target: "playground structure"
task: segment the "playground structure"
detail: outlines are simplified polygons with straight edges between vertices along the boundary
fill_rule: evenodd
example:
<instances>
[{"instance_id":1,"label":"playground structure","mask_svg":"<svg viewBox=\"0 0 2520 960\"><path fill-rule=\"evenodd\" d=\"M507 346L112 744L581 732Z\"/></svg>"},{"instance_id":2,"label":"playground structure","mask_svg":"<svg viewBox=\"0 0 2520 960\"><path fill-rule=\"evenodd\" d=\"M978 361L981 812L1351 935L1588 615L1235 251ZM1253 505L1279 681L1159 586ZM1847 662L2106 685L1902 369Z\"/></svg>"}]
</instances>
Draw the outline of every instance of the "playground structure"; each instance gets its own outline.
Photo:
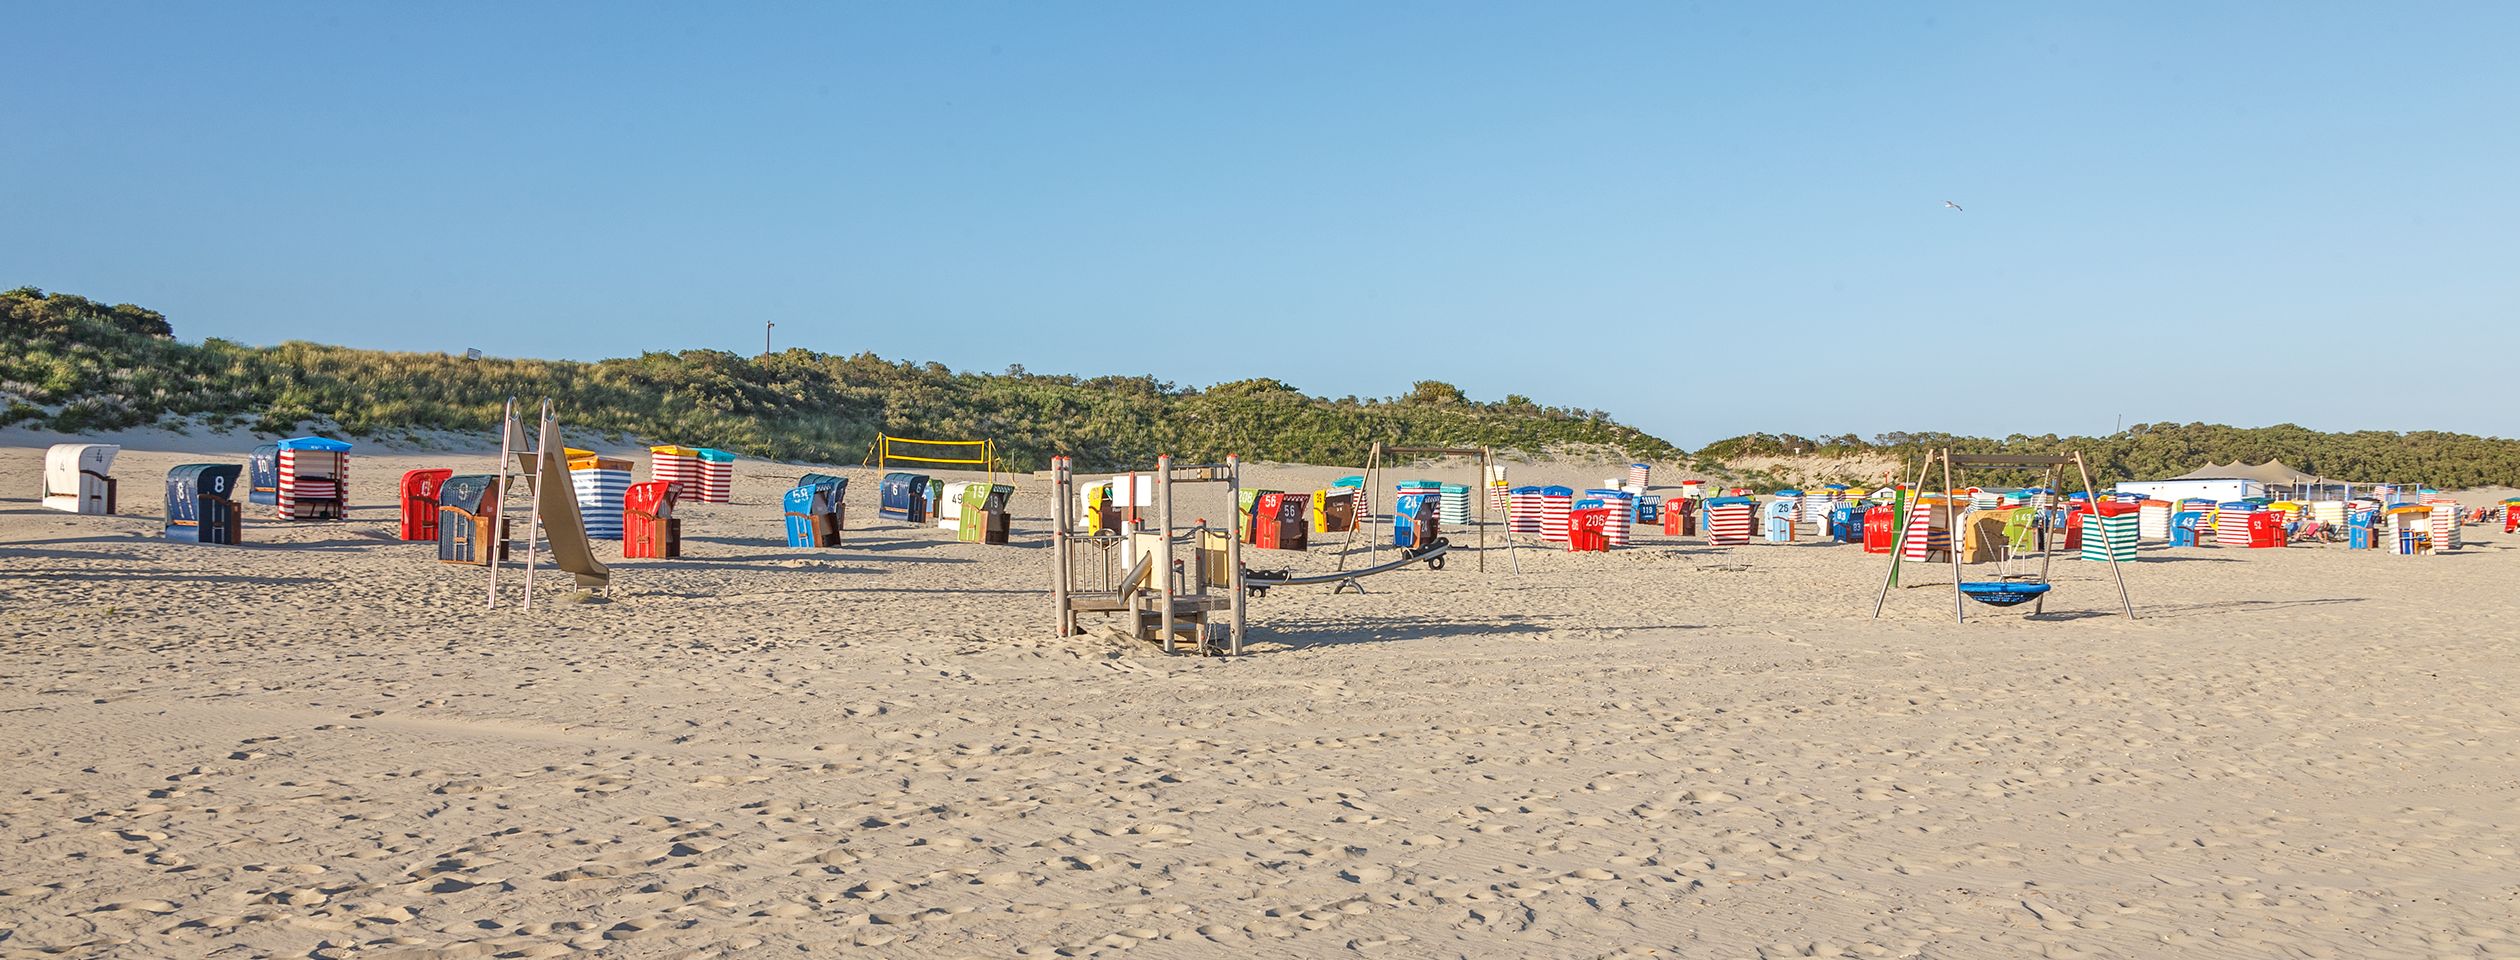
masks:
<instances>
[{"instance_id":1,"label":"playground structure","mask_svg":"<svg viewBox=\"0 0 2520 960\"><path fill-rule=\"evenodd\" d=\"M523 565L522 608L531 611L539 545L547 542L555 568L573 575L579 588L608 593L611 571L594 556L578 506L576 492L552 401L541 400L539 426L534 443L527 444L516 400L510 396L504 409L498 470L493 476L490 508L484 532L495 531L505 540L504 516L509 505L523 498L527 512ZM503 541L499 550L481 550L489 568L486 607L496 608L499 601L499 578L508 554Z\"/></svg>"},{"instance_id":2,"label":"playground structure","mask_svg":"<svg viewBox=\"0 0 2520 960\"><path fill-rule=\"evenodd\" d=\"M1053 507L1053 607L1057 636L1077 635L1080 613L1123 613L1130 636L1174 652L1186 634L1199 652L1241 655L1247 634L1247 599L1279 587L1334 584L1334 592L1363 591L1362 578L1419 564L1438 569L1451 546L1438 536L1396 559L1355 570L1301 576L1285 571L1252 571L1243 564L1245 542L1231 525L1218 526L1203 518L1185 527L1175 525L1174 484L1221 483L1226 489L1226 505L1239 519L1243 493L1240 459L1229 455L1223 463L1178 465L1165 454L1152 472L1129 472L1080 486L1070 457L1052 457ZM1223 644L1216 643L1220 614L1223 618ZM1423 517L1431 524L1434 510L1430 503Z\"/></svg>"},{"instance_id":3,"label":"playground structure","mask_svg":"<svg viewBox=\"0 0 2520 960\"><path fill-rule=\"evenodd\" d=\"M1440 457L1470 457L1478 459L1475 477L1465 490L1484 490L1495 474L1492 448L1455 448L1387 446L1377 441L1371 448L1361 487L1356 493L1355 511L1356 520L1349 528L1341 547L1339 565L1343 571L1353 540L1359 529L1372 527L1370 517L1393 516L1397 525L1398 494L1394 492L1394 512L1385 514L1374 506L1384 484L1382 469L1385 456ZM1476 568L1483 573L1486 549L1485 536L1493 497L1478 495L1475 499L1476 519L1473 523L1477 551ZM1371 529L1365 529L1370 546L1367 567L1378 571L1384 567L1378 562L1383 539ZM1519 574L1519 557L1511 534L1503 537L1513 572ZM1404 559L1416 559L1428 556L1432 542L1440 542L1440 538L1429 538L1430 545L1404 549ZM1429 567L1440 569L1441 560L1438 552ZM1431 510L1428 519L1435 519Z\"/></svg>"},{"instance_id":4,"label":"playground structure","mask_svg":"<svg viewBox=\"0 0 2520 960\"><path fill-rule=\"evenodd\" d=\"M992 440L932 440L901 438L879 433L861 466L887 472L894 463L926 464L950 467L965 467L987 472L990 484L998 484L1001 473L1012 481L1014 472L999 456ZM957 456L940 455L948 452L961 454ZM921 454L922 449L938 455Z\"/></svg>"},{"instance_id":5,"label":"playground structure","mask_svg":"<svg viewBox=\"0 0 2520 960\"><path fill-rule=\"evenodd\" d=\"M1175 651L1186 625L1199 653L1213 652L1216 617L1225 615L1225 653L1240 656L1246 634L1246 588L1241 541L1230 524L1219 530L1203 519L1187 529L1175 530L1174 484L1223 484L1227 516L1236 515L1241 491L1240 458L1229 455L1223 463L1182 465L1163 454L1152 473L1114 476L1110 501L1116 508L1116 523L1089 533L1080 529L1072 459L1053 457L1053 600L1056 636L1077 635L1080 613L1124 613L1131 637L1160 643L1167 654ZM1176 544L1186 539L1190 546L1189 563L1179 561Z\"/></svg>"},{"instance_id":6,"label":"playground structure","mask_svg":"<svg viewBox=\"0 0 2520 960\"><path fill-rule=\"evenodd\" d=\"M2135 618L2120 564L2121 556L2131 560L2131 552L2119 547L2119 533L2130 545L2137 535L2135 504L2108 504L2094 490L2086 463L2079 451L2061 455L1960 455L1943 448L1930 451L1921 463L1914 489L1922 490L1937 461L1942 467L1942 490L1959 490L1955 467L2046 467L2048 479L2041 489L2055 492L2062 467L2073 466L2091 510L2087 534L2101 541L2098 550L2084 550L2086 558L2095 552L2106 559L2117 585L2123 612L2130 619ZM2027 602L2034 604L2033 614L2043 612L2056 530L2035 530L2040 563L2034 582L2011 579L1971 582L1964 574L1959 509L1966 497L1954 496L1947 528L1952 538L1945 551L1949 554L1954 578L1955 622L1965 623L1967 600L2005 608ZM1921 529L1930 532L1931 520L1922 496L1908 523L1902 524L1872 617L1879 618L1909 550L1909 538ZM2045 517L2047 508L2031 507Z\"/></svg>"}]
</instances>

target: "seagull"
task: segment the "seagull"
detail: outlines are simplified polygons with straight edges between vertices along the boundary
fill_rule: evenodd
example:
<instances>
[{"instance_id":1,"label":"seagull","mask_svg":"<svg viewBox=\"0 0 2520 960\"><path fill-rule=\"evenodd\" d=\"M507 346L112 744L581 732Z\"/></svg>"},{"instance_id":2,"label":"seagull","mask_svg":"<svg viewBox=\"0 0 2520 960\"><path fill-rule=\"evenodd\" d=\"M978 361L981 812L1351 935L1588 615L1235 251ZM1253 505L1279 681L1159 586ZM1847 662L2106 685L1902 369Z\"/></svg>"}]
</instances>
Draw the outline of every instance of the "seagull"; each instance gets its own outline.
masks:
<instances>
[{"instance_id":1,"label":"seagull","mask_svg":"<svg viewBox=\"0 0 2520 960\"><path fill-rule=\"evenodd\" d=\"M1956 211L1965 212L1961 206L1955 202L1947 200L1943 202L1943 206L1952 209Z\"/></svg>"}]
</instances>

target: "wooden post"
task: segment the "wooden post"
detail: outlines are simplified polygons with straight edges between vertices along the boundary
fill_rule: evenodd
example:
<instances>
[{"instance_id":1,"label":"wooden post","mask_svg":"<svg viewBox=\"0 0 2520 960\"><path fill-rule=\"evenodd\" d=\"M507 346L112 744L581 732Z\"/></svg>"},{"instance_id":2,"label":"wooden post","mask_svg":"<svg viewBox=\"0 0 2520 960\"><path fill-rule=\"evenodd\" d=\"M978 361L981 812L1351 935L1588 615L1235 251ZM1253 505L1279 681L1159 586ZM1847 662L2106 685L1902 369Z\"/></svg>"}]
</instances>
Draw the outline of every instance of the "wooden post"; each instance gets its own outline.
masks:
<instances>
[{"instance_id":1,"label":"wooden post","mask_svg":"<svg viewBox=\"0 0 2520 960\"><path fill-rule=\"evenodd\" d=\"M502 513L509 493L507 486L512 454L509 443L515 436L515 398L510 395L505 404L501 428L501 446L497 470L491 490L492 498L488 532L491 543L488 559L490 566L486 604L486 608L495 608L498 596L498 576L506 541L501 531Z\"/></svg>"},{"instance_id":2,"label":"wooden post","mask_svg":"<svg viewBox=\"0 0 2520 960\"><path fill-rule=\"evenodd\" d=\"M1383 488L1385 481L1381 468L1384 452L1383 445L1378 442L1373 445L1367 469L1360 487L1360 493L1378 519L1387 520L1396 527L1396 497L1392 511L1382 511L1378 505L1378 491ZM1368 537L1369 555L1368 568L1379 563L1379 550L1385 541L1378 529L1367 529L1364 534Z\"/></svg>"},{"instance_id":3,"label":"wooden post","mask_svg":"<svg viewBox=\"0 0 2520 960\"><path fill-rule=\"evenodd\" d=\"M1892 503L1898 530L1894 543L1893 557L1887 576L1878 596L1873 616L1876 620L1881 614L1889 590L1896 582L1904 551L1904 544L1911 525L1907 520L1908 511L1902 509L1898 498L1899 492L1894 488ZM1934 455L1930 450L1921 463L1918 478L1912 488L1918 500L1922 497L1922 484L1930 469Z\"/></svg>"},{"instance_id":4,"label":"wooden post","mask_svg":"<svg viewBox=\"0 0 2520 960\"><path fill-rule=\"evenodd\" d=\"M2122 610L2130 620L2134 618L2129 595L2123 579L2123 572L2106 537L2104 522L2101 526L2103 550L2107 557L2121 597ZM2100 519L2098 495L2092 484L2087 466L2080 452L2076 451L2072 456L2088 496L2094 507L2093 517L2096 522Z\"/></svg>"},{"instance_id":5,"label":"wooden post","mask_svg":"<svg viewBox=\"0 0 2520 960\"><path fill-rule=\"evenodd\" d=\"M1948 509L1952 514L1949 525L1950 529L1948 548L1954 574L1955 617L1957 623L1965 623L1965 605L1964 592L1961 588L1962 573L1961 552L1963 530L1959 528L1959 513L1956 504L1950 504L1948 500L1956 486L1952 474L1951 451L1945 447L1942 451L1943 471L1945 479L1944 490Z\"/></svg>"},{"instance_id":6,"label":"wooden post","mask_svg":"<svg viewBox=\"0 0 2520 960\"><path fill-rule=\"evenodd\" d=\"M1141 562L1151 564L1154 552L1140 552L1135 536L1144 530L1146 518L1140 515L1135 504L1142 497L1152 503L1152 478L1131 470L1127 475L1129 487L1126 497L1116 508L1119 516L1119 565L1124 572L1136 572ZM1139 588L1134 577L1124 577L1119 588L1127 608L1125 621L1128 636L1133 639L1146 639L1142 635L1146 612L1142 605L1155 588L1151 576L1145 588ZM1118 480L1115 476L1113 483L1117 495Z\"/></svg>"},{"instance_id":7,"label":"wooden post","mask_svg":"<svg viewBox=\"0 0 2520 960\"><path fill-rule=\"evenodd\" d=\"M1510 505L1512 501L1511 486L1509 482L1507 489L1509 511L1505 521L1509 526L1501 535L1502 541L1507 551L1512 574L1519 575L1519 562L1518 547L1510 524L1511 520ZM1489 478L1494 460L1492 448L1483 446L1484 458L1490 466L1483 466L1481 480L1483 485L1492 482ZM1492 499L1492 495L1482 488L1483 504ZM1481 547L1484 552L1484 531L1482 531Z\"/></svg>"},{"instance_id":8,"label":"wooden post","mask_svg":"<svg viewBox=\"0 0 2520 960\"><path fill-rule=\"evenodd\" d=\"M2043 523L2036 527L2041 549L2041 564L2038 582L2043 585L2049 582L2053 544ZM2063 497L2053 492L2058 489L2059 470L2051 465L2046 475L2044 489L2051 491L2049 495L2061 501ZM2033 601L2033 615L2043 614L2046 592L2042 591ZM2040 516L2033 520L2044 520Z\"/></svg>"},{"instance_id":9,"label":"wooden post","mask_svg":"<svg viewBox=\"0 0 2520 960\"><path fill-rule=\"evenodd\" d=\"M1386 481L1381 469L1386 454L1400 454L1453 458L1475 458L1476 481L1468 486L1469 495L1479 498L1478 513L1475 522L1474 541L1478 554L1474 561L1478 570L1484 572L1485 528L1492 518L1487 500L1487 476L1494 460L1492 447L1386 447L1377 441L1372 446L1362 478L1362 488L1358 491L1360 523L1352 525L1343 541L1337 569L1344 570L1347 555L1357 531L1367 527L1361 518L1372 513L1377 493ZM1379 551L1384 541L1371 530L1367 530L1369 541L1369 566L1379 565ZM1519 565L1511 532L1507 530L1503 540L1518 574ZM1439 490L1436 505L1440 524L1442 502ZM1391 522L1396 530L1396 489Z\"/></svg>"},{"instance_id":10,"label":"wooden post","mask_svg":"<svg viewBox=\"0 0 2520 960\"><path fill-rule=\"evenodd\" d=\"M1054 570L1052 590L1055 635L1062 638L1074 635L1073 618L1069 602L1072 568L1069 537L1072 503L1072 486L1069 457L1057 456L1052 458L1053 535L1052 539Z\"/></svg>"},{"instance_id":11,"label":"wooden post","mask_svg":"<svg viewBox=\"0 0 2520 960\"><path fill-rule=\"evenodd\" d=\"M1242 546L1242 539L1238 534L1230 538L1228 588L1231 592L1229 602L1230 616L1229 645L1231 656L1241 656L1246 629L1246 598ZM1240 473L1239 455L1227 455L1226 462L1228 474L1229 502L1239 511ZM1201 652L1205 653L1204 616L1202 622Z\"/></svg>"},{"instance_id":12,"label":"wooden post","mask_svg":"<svg viewBox=\"0 0 2520 960\"><path fill-rule=\"evenodd\" d=\"M1158 540L1156 546L1156 564L1151 576L1155 582L1162 647L1166 653L1173 653L1175 645L1175 611L1172 574L1175 560L1173 545L1173 505L1171 485L1172 456L1168 454L1159 454L1155 478L1158 515Z\"/></svg>"},{"instance_id":13,"label":"wooden post","mask_svg":"<svg viewBox=\"0 0 2520 960\"><path fill-rule=\"evenodd\" d=\"M1480 450L1474 483L1469 486L1471 495L1477 499L1478 511L1476 524L1478 528L1476 540L1479 552L1476 567L1477 572L1484 573L1485 545L1484 535L1488 519L1489 449L1483 445Z\"/></svg>"},{"instance_id":14,"label":"wooden post","mask_svg":"<svg viewBox=\"0 0 2520 960\"><path fill-rule=\"evenodd\" d=\"M1357 499L1353 511L1355 518L1343 542L1336 569L1344 570L1354 537L1362 530L1368 536L1369 554L1368 568L1378 561L1380 539L1370 530L1365 530L1368 516L1373 515L1374 491L1378 484L1380 463L1383 447L1378 441L1372 444L1367 464L1362 475L1361 485L1355 495Z\"/></svg>"}]
</instances>

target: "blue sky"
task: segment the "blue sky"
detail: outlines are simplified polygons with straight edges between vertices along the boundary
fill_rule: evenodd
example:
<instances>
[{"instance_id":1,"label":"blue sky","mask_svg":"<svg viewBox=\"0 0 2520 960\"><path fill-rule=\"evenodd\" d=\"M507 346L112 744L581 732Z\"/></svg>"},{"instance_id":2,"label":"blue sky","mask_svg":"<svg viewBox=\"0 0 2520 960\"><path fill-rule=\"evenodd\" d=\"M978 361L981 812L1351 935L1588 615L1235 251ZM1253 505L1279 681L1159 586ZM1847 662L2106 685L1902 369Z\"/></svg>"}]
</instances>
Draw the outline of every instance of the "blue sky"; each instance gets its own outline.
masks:
<instances>
[{"instance_id":1,"label":"blue sky","mask_svg":"<svg viewBox=\"0 0 2520 960\"><path fill-rule=\"evenodd\" d=\"M506 4L119 4L12 4L10 80L0 86L0 279L163 309L183 336L587 358L702 347L754 352L771 320L780 344L944 363L958 369L1151 374L1186 385L1270 375L1319 394L1396 395L1417 378L1596 409L1688 445L1745 432L2107 432L2118 418L2518 434L2505 376L2519 336L2520 5L2174 4Z\"/></svg>"}]
</instances>

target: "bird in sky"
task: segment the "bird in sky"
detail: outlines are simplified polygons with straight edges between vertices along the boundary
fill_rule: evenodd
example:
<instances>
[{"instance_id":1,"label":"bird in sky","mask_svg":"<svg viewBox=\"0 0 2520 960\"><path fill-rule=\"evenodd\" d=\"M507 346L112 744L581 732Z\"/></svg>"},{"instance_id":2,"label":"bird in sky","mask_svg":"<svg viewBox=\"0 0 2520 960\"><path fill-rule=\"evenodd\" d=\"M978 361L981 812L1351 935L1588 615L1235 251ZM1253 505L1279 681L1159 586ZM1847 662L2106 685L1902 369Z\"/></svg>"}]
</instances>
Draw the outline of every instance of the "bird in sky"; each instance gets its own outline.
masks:
<instances>
[{"instance_id":1,"label":"bird in sky","mask_svg":"<svg viewBox=\"0 0 2520 960\"><path fill-rule=\"evenodd\" d=\"M1955 202L1947 200L1943 202L1943 206L1952 209L1956 211L1965 212L1964 208Z\"/></svg>"}]
</instances>

